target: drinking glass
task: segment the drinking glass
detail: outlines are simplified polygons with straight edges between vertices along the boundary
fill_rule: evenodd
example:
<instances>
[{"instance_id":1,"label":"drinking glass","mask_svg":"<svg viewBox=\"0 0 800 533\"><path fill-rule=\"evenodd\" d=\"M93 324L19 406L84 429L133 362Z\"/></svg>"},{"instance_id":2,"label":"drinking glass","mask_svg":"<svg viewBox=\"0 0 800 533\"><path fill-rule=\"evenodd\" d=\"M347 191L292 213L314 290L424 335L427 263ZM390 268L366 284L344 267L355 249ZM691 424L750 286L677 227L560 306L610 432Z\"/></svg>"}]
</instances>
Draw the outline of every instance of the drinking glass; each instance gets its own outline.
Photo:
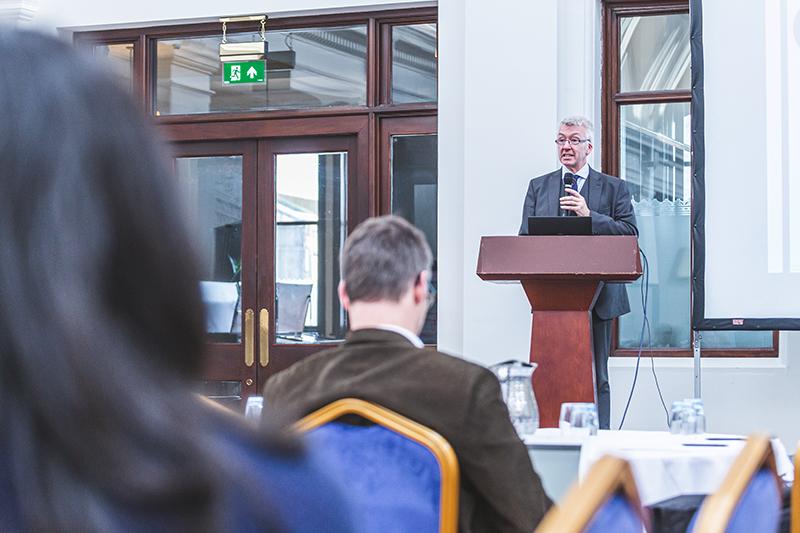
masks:
<instances>
[{"instance_id":1,"label":"drinking glass","mask_svg":"<svg viewBox=\"0 0 800 533\"><path fill-rule=\"evenodd\" d=\"M694 398L696 399L687 399L673 402L670 418L670 432L674 434L686 435L706 433L706 420L704 412L703 400Z\"/></svg>"},{"instance_id":2,"label":"drinking glass","mask_svg":"<svg viewBox=\"0 0 800 533\"><path fill-rule=\"evenodd\" d=\"M559 424L562 434L567 435L596 435L599 427L598 421L597 406L593 403L562 403Z\"/></svg>"},{"instance_id":3,"label":"drinking glass","mask_svg":"<svg viewBox=\"0 0 800 533\"><path fill-rule=\"evenodd\" d=\"M684 434L683 426L686 415L687 403L683 400L675 400L672 404L670 415L670 432L673 434Z\"/></svg>"},{"instance_id":4,"label":"drinking glass","mask_svg":"<svg viewBox=\"0 0 800 533\"><path fill-rule=\"evenodd\" d=\"M257 423L260 421L262 412L263 404L263 397L259 396L251 396L248 397L245 409L245 417L246 419L255 421Z\"/></svg>"},{"instance_id":5,"label":"drinking glass","mask_svg":"<svg viewBox=\"0 0 800 533\"><path fill-rule=\"evenodd\" d=\"M701 434L706 432L706 420L704 411L704 407L702 399L696 398L691 400L691 406L693 407L695 414L695 433Z\"/></svg>"}]
</instances>

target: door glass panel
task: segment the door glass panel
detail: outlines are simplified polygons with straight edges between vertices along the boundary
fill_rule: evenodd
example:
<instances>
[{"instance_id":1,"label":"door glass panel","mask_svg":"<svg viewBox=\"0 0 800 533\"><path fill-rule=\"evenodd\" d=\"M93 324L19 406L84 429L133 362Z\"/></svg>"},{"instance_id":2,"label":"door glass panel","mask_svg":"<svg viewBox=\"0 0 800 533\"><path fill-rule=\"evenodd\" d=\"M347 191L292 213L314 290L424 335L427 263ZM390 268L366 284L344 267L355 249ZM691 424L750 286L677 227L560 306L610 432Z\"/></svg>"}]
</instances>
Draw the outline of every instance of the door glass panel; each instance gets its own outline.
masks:
<instances>
[{"instance_id":1,"label":"door glass panel","mask_svg":"<svg viewBox=\"0 0 800 533\"><path fill-rule=\"evenodd\" d=\"M346 331L345 315L338 298L337 289L340 278L339 256L346 234L347 223L346 214L347 152L328 152L324 153L280 154L275 155L276 198L275 215L275 289L275 335L277 343L313 343L343 339Z\"/></svg>"},{"instance_id":2,"label":"door glass panel","mask_svg":"<svg viewBox=\"0 0 800 533\"><path fill-rule=\"evenodd\" d=\"M435 294L437 286L437 137L434 133L423 135L394 135L391 139L391 191L392 213L403 217L413 224L424 233L433 253L433 261L430 291ZM437 309L435 301L428 312L420 337L425 344L435 344L437 340Z\"/></svg>"},{"instance_id":3,"label":"door glass panel","mask_svg":"<svg viewBox=\"0 0 800 533\"><path fill-rule=\"evenodd\" d=\"M109 75L123 88L132 94L133 93L134 43L121 43L119 44L98 44L93 47L93 53L94 57L102 61Z\"/></svg>"},{"instance_id":4,"label":"door glass panel","mask_svg":"<svg viewBox=\"0 0 800 533\"><path fill-rule=\"evenodd\" d=\"M621 107L621 178L625 179L631 192L639 231L639 245L648 258L649 272L648 310L653 348L690 348L690 275L691 271L690 234L691 194L690 103L662 104L630 105ZM627 286L632 312L619 318L619 344L621 348L638 349L642 320L641 290L642 278ZM648 341L645 336L644 342L647 349Z\"/></svg>"},{"instance_id":5,"label":"door glass panel","mask_svg":"<svg viewBox=\"0 0 800 533\"><path fill-rule=\"evenodd\" d=\"M240 381L220 380L204 380L201 385L201 393L213 400L226 407L236 410L239 408L242 398L242 387Z\"/></svg>"},{"instance_id":6,"label":"door glass panel","mask_svg":"<svg viewBox=\"0 0 800 533\"><path fill-rule=\"evenodd\" d=\"M176 159L176 167L181 196L186 204L191 231L199 251L200 265L200 290L206 309L206 329L209 342L239 343L241 339L241 301L242 168L242 156L217 156L213 157L185 157Z\"/></svg>"},{"instance_id":7,"label":"door glass panel","mask_svg":"<svg viewBox=\"0 0 800 533\"><path fill-rule=\"evenodd\" d=\"M285 108L307 108L350 105L366 105L367 33L365 24L342 27L273 31L266 32L268 47L266 83L227 85L222 82L222 64L219 58L220 35L177 39L158 39L156 47L156 82L155 115L254 111ZM253 42L262 40L258 32L228 34L228 42Z\"/></svg>"},{"instance_id":8,"label":"door glass panel","mask_svg":"<svg viewBox=\"0 0 800 533\"><path fill-rule=\"evenodd\" d=\"M430 102L437 100L437 27L435 23L395 26L392 30L392 103Z\"/></svg>"},{"instance_id":9,"label":"door glass panel","mask_svg":"<svg viewBox=\"0 0 800 533\"><path fill-rule=\"evenodd\" d=\"M620 20L620 54L621 88L622 92L690 89L690 42L689 35L690 23L688 14L673 14L671 15L626 17Z\"/></svg>"}]
</instances>

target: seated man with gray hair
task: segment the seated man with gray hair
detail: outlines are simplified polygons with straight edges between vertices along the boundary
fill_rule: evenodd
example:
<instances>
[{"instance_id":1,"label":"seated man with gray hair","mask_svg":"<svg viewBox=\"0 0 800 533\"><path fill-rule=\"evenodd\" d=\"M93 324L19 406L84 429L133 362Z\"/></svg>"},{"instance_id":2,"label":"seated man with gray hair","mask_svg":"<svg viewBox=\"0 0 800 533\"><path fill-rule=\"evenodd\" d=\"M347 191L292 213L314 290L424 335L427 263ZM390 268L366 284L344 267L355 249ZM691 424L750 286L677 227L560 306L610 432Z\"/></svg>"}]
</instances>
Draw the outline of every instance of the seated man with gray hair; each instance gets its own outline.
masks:
<instances>
[{"instance_id":1,"label":"seated man with gray hair","mask_svg":"<svg viewBox=\"0 0 800 533\"><path fill-rule=\"evenodd\" d=\"M281 411L297 419L341 398L356 397L381 405L435 430L450 442L458 458L461 476L459 532L532 532L551 504L533 467L525 446L515 433L495 375L482 366L424 347L418 336L431 303L428 288L432 255L423 233L399 217L386 216L367 220L358 226L346 241L341 259L340 300L349 314L350 331L345 342L335 348L318 353L277 374L267 382L264 392L265 404L275 411Z\"/></svg>"}]
</instances>

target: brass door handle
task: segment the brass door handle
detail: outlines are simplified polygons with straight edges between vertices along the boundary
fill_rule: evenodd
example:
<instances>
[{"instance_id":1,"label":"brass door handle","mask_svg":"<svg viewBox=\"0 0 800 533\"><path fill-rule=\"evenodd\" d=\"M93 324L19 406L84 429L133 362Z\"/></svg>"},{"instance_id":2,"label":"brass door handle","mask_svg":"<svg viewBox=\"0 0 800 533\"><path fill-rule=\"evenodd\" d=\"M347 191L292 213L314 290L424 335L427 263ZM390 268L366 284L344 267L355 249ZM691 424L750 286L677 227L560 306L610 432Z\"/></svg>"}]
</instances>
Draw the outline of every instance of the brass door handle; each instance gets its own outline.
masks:
<instances>
[{"instance_id":1,"label":"brass door handle","mask_svg":"<svg viewBox=\"0 0 800 533\"><path fill-rule=\"evenodd\" d=\"M254 311L251 309L246 309L244 318L245 320L244 329L244 362L247 367L251 367L254 363L255 359L254 354Z\"/></svg>"},{"instance_id":2,"label":"brass door handle","mask_svg":"<svg viewBox=\"0 0 800 533\"><path fill-rule=\"evenodd\" d=\"M269 314L268 310L262 308L260 311L259 323L260 331L259 361L261 366L264 367L268 366L269 362L269 345L270 341L269 334Z\"/></svg>"}]
</instances>

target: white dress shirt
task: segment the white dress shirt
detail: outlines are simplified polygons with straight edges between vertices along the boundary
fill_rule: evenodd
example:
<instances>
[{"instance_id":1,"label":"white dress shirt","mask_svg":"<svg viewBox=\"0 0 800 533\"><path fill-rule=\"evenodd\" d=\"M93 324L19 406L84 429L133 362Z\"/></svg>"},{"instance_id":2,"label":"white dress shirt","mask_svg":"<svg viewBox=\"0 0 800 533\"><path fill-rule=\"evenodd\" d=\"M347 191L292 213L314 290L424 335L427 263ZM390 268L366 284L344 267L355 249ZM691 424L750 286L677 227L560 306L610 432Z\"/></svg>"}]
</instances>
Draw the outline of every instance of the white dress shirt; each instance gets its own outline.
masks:
<instances>
[{"instance_id":1,"label":"white dress shirt","mask_svg":"<svg viewBox=\"0 0 800 533\"><path fill-rule=\"evenodd\" d=\"M577 182L577 189L580 193L584 184L588 178L590 168L587 162L577 173L573 173ZM562 183L565 174L572 172L562 166Z\"/></svg>"},{"instance_id":2,"label":"white dress shirt","mask_svg":"<svg viewBox=\"0 0 800 533\"><path fill-rule=\"evenodd\" d=\"M394 332L399 334L406 338L410 342L417 348L424 348L424 344L418 336L412 332L400 326L391 324L381 324L374 327L377 329Z\"/></svg>"}]
</instances>

